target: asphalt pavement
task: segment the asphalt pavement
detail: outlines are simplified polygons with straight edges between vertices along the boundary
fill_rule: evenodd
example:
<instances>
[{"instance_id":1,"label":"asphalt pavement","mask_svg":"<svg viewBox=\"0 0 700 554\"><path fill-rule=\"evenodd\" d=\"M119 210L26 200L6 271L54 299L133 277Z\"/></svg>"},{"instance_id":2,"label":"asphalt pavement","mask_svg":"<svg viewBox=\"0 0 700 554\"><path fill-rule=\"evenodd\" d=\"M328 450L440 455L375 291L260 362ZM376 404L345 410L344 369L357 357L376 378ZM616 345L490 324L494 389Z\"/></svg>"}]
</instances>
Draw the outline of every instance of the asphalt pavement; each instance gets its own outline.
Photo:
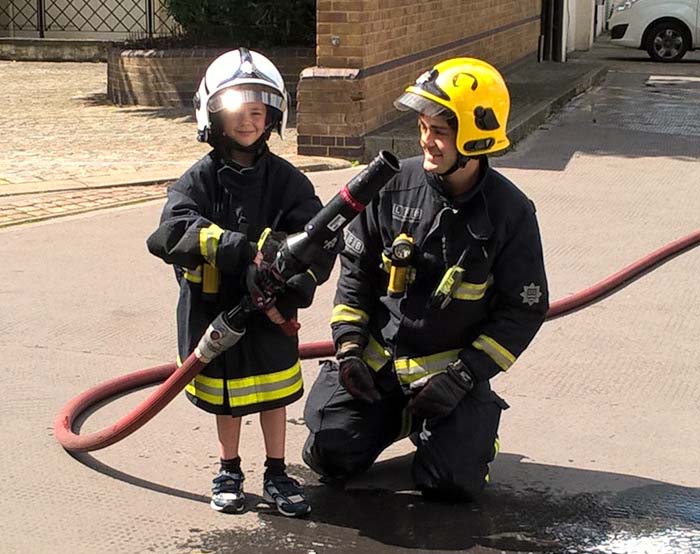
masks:
<instances>
[{"instance_id":1,"label":"asphalt pavement","mask_svg":"<svg viewBox=\"0 0 700 554\"><path fill-rule=\"evenodd\" d=\"M217 467L213 421L180 396L133 436L94 454L69 456L56 442L51 431L55 414L73 396L115 376L172 361L175 354L175 304L178 292L170 268L146 252L144 239L156 226L163 201L158 195L138 197L138 204L114 206L98 196L83 201L82 213L70 213L72 204L57 205L56 195L137 189L141 195L162 185L117 186L81 186L70 191L40 190L2 196L0 207L26 202L25 209L42 202L64 210L45 220L37 213L31 222L16 220L0 231L1 370L3 428L0 434L0 553L74 554L195 553L410 553L694 554L700 550L700 433L696 424L700 402L700 287L700 248L688 250L579 312L548 321L525 354L492 384L511 404L501 423L502 452L492 466L492 481L480 503L461 505L427 503L410 488L411 443L404 440L389 448L370 472L339 490L322 484L301 462L300 449L304 439L303 400L288 407L287 460L294 474L304 480L314 511L305 521L284 518L261 502L262 438L256 416L244 418L242 453L250 508L241 516L224 516L208 508L210 482ZM570 63L607 69L606 78L540 124L493 164L520 187L537 205L552 299L556 300L588 287L651 251L698 228L700 190L700 55L693 53L683 63L671 65L649 63L643 53L601 45ZM302 342L327 340L335 273L300 317ZM149 394L150 388L112 400L80 422L85 433L112 423ZM324 202L357 172L357 168L309 173ZM305 360L302 367L307 390L317 371L316 360ZM69 153L51 160L56 177ZM35 182L12 179L1 188ZM41 147L49 164L51 141ZM113 108L123 118L142 117ZM80 170L63 181L84 179ZM12 162L17 175L28 166Z\"/></svg>"}]
</instances>

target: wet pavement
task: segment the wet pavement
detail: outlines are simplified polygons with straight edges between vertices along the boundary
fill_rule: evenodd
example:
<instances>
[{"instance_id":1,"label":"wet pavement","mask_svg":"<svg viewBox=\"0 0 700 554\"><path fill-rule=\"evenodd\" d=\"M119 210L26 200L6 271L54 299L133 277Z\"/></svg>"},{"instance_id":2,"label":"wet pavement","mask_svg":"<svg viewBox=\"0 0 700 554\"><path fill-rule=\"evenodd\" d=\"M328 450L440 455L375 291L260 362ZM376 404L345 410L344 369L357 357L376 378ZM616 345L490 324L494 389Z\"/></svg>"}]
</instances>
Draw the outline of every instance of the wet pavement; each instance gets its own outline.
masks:
<instances>
[{"instance_id":1,"label":"wet pavement","mask_svg":"<svg viewBox=\"0 0 700 554\"><path fill-rule=\"evenodd\" d=\"M56 412L73 396L114 376L170 361L175 354L174 309L177 293L171 269L147 254L143 241L157 223L163 200L159 200L0 229L0 276L3 413L0 485L0 552L49 554L220 553L410 553L695 554L700 551L700 431L696 422L700 403L700 317L700 247L679 255L583 310L546 322L533 344L510 371L494 379L494 387L512 406L503 416L500 433L503 450L491 467L492 481L479 503L442 504L425 501L411 489L410 467L413 448L407 440L391 446L368 473L340 487L324 486L300 461L300 451L305 435L301 401L289 406L287 459L293 474L304 480L314 510L306 520L292 520L279 516L261 501L262 441L256 417L245 417L242 452L250 510L239 516L224 516L209 509L209 486L217 465L212 420L179 397L136 434L102 451L71 457L57 445L50 430ZM698 228L700 197L700 100L700 55L694 53L681 65L651 64L642 53L601 45L590 54L609 68L605 81L574 100L494 164L525 191L537 206L553 300L585 288L652 250ZM314 306L300 314L302 343L327 339L334 278L319 290ZM85 433L111 423L145 397L147 389L107 402L83 421ZM355 170L309 174L325 202ZM317 371L317 362L302 362L307 391Z\"/></svg>"},{"instance_id":2,"label":"wet pavement","mask_svg":"<svg viewBox=\"0 0 700 554\"><path fill-rule=\"evenodd\" d=\"M688 554L700 552L700 488L687 487L627 476L542 466L529 469L543 475L557 473L556 479L583 481L609 481L616 490L562 495L542 483L521 489L496 483L474 504L426 502L416 490L353 486L352 482L331 486L321 484L306 466L290 466L290 472L305 480L307 496L313 507L313 513L302 521L281 517L257 496L248 494L249 503L260 520L254 534L248 529L189 529L189 537L176 547L187 552L226 554L292 552L314 553L329 552L374 552L381 554L412 552L448 553L456 552L516 554L531 553L566 554ZM157 486L122 473L95 460L91 455L76 455L78 461L103 474L152 491L183 497L207 505L210 498ZM410 456L404 456L379 463L371 472L383 475L410 472ZM516 471L522 457L504 453L492 466L495 472Z\"/></svg>"}]
</instances>

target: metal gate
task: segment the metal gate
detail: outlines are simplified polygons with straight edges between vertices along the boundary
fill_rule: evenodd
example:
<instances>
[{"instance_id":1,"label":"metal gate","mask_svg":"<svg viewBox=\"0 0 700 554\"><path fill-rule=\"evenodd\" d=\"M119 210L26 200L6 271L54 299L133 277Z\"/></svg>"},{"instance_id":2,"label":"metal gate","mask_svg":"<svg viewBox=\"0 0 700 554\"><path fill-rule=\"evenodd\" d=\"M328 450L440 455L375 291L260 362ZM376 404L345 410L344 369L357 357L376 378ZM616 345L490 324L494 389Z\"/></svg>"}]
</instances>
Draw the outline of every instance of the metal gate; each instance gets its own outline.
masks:
<instances>
[{"instance_id":1,"label":"metal gate","mask_svg":"<svg viewBox=\"0 0 700 554\"><path fill-rule=\"evenodd\" d=\"M49 33L91 33L140 37L174 34L177 26L165 9L162 0L0 0L0 33L4 36L12 36L16 34L36 36L43 38Z\"/></svg>"}]
</instances>

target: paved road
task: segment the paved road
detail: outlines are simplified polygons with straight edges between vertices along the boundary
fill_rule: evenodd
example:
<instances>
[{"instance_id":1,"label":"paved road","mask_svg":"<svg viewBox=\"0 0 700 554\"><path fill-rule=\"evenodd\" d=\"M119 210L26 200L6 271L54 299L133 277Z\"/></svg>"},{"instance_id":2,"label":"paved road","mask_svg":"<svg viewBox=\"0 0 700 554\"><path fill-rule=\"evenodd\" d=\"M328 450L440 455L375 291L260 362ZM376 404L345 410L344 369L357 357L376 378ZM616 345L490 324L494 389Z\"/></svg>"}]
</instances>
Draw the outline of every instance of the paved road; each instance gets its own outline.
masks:
<instances>
[{"instance_id":1,"label":"paved road","mask_svg":"<svg viewBox=\"0 0 700 554\"><path fill-rule=\"evenodd\" d=\"M0 273L3 418L0 485L1 553L46 553L315 552L554 552L691 554L700 550L700 434L698 430L700 333L700 248L687 252L589 308L547 323L529 350L508 373L493 383L511 404L501 428L503 451L493 466L493 484L479 505L447 506L425 503L409 489L410 445L404 441L387 450L378 466L343 492L323 487L300 462L299 449L305 435L299 402L289 409L289 463L305 479L315 510L307 521L289 521L258 505L241 517L225 517L208 509L208 485L217 465L210 419L179 398L134 436L93 455L72 459L55 442L50 431L53 417L65 401L92 385L119 374L173 359L175 286L169 269L146 253L143 240L156 224L162 201L0 230L3 264ZM620 50L608 79L495 163L537 203L553 299L578 291L650 251L697 228L700 199L699 145L700 65L696 59L672 67L635 60L636 52ZM254 505L259 498L262 467L261 439L256 417L246 418L242 454ZM332 286L324 286L314 307L302 314L302 341L326 340ZM111 422L148 393L142 391L106 405L84 424L88 432ZM320 194L327 200L353 172L314 173ZM316 370L315 361L306 361L303 372L308 386ZM672 84L658 76L685 77Z\"/></svg>"}]
</instances>

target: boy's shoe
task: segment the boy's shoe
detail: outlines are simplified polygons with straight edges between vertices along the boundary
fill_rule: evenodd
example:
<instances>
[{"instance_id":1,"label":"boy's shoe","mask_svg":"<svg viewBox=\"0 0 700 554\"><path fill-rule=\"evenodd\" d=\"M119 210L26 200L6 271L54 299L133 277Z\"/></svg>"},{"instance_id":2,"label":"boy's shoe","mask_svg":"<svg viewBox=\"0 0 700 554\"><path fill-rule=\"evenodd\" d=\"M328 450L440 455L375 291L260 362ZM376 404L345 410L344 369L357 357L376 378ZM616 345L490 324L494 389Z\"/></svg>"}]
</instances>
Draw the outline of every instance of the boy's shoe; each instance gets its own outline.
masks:
<instances>
[{"instance_id":1,"label":"boy's shoe","mask_svg":"<svg viewBox=\"0 0 700 554\"><path fill-rule=\"evenodd\" d=\"M311 509L303 494L303 489L299 483L294 479L285 474L279 475L266 475L264 479L263 492L263 499L270 504L275 504L279 512L283 515L290 517L298 517L310 513Z\"/></svg>"},{"instance_id":2,"label":"boy's shoe","mask_svg":"<svg viewBox=\"0 0 700 554\"><path fill-rule=\"evenodd\" d=\"M211 508L217 511L227 513L241 513L245 508L245 496L243 490L243 486L244 476L242 472L229 472L224 470L220 470L217 476L213 479L212 494L212 498L210 504Z\"/></svg>"}]
</instances>

